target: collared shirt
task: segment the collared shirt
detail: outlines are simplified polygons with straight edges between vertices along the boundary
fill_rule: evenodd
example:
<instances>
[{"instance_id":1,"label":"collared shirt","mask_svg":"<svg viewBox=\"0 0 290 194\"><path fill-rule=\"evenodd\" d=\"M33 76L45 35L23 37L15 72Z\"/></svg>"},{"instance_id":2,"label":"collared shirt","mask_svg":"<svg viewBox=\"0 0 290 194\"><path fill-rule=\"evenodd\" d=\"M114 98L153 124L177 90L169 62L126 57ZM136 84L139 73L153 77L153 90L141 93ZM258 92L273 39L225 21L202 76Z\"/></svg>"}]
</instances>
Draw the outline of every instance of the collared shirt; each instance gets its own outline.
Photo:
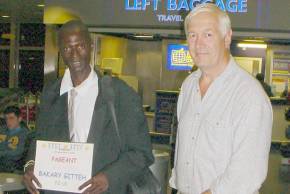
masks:
<instances>
[{"instance_id":1,"label":"collared shirt","mask_svg":"<svg viewBox=\"0 0 290 194\"><path fill-rule=\"evenodd\" d=\"M257 193L261 185L266 178L271 139L272 121L272 110L270 102L259 82L237 65L232 57L225 70L212 82L205 95L201 99L199 84L199 80L201 76L201 71L199 70L189 75L182 85L177 107L178 125L175 159L175 163L170 181L171 187L178 189L181 194L200 194L210 188L212 194L250 194Z\"/></svg>"},{"instance_id":2,"label":"collared shirt","mask_svg":"<svg viewBox=\"0 0 290 194\"><path fill-rule=\"evenodd\" d=\"M73 86L69 69L66 69L64 76L61 83L60 92L60 96L68 92L68 104L70 99L70 92L73 88L77 92L77 96L75 98L73 115L74 113L74 123L73 123L75 134L74 140L77 142L87 142L87 140L91 124L94 108L98 93L98 77L95 71L92 69L89 75L86 80L84 80L81 84L76 87Z\"/></svg>"}]
</instances>

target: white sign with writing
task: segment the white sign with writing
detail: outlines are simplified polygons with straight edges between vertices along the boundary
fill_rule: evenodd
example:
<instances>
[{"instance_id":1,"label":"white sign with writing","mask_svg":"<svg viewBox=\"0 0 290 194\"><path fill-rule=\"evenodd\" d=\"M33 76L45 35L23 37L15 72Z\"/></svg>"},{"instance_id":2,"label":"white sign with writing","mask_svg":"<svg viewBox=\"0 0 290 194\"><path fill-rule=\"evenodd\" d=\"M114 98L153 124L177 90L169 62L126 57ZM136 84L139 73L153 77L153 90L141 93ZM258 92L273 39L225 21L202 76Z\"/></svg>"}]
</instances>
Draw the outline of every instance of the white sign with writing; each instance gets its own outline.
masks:
<instances>
[{"instance_id":1,"label":"white sign with writing","mask_svg":"<svg viewBox=\"0 0 290 194\"><path fill-rule=\"evenodd\" d=\"M38 189L51 190L69 192L80 193L83 192L77 188L91 178L93 151L93 144L81 143L67 143L63 142L41 141L37 141L36 155L35 162L34 173L43 187Z\"/></svg>"}]
</instances>

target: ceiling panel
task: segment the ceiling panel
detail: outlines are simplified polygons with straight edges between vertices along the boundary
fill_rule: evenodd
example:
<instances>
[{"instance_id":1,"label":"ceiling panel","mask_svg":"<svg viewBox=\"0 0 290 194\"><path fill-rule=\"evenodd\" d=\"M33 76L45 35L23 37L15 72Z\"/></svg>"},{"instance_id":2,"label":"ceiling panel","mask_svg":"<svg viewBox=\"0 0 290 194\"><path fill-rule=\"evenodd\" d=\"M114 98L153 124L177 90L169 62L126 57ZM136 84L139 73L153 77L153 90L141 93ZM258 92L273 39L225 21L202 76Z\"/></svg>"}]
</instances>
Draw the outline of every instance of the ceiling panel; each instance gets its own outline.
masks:
<instances>
[{"instance_id":1,"label":"ceiling panel","mask_svg":"<svg viewBox=\"0 0 290 194\"><path fill-rule=\"evenodd\" d=\"M36 5L40 4L44 4L44 0L0 0L0 16L5 15L7 15L11 16L8 18L4 18L0 17L0 22L4 23L8 23L12 20L14 20L18 23L42 23L43 17L43 7L39 7Z\"/></svg>"}]
</instances>

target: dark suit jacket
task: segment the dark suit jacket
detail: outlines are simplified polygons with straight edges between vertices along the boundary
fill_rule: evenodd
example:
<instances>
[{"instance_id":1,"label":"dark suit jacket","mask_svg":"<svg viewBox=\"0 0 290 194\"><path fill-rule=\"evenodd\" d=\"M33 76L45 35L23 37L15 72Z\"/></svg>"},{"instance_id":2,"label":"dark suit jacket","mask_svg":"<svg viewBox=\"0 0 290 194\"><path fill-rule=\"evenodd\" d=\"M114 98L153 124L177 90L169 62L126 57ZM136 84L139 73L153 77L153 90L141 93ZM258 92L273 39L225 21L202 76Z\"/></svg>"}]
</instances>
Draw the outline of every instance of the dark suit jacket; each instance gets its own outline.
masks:
<instances>
[{"instance_id":1,"label":"dark suit jacket","mask_svg":"<svg viewBox=\"0 0 290 194\"><path fill-rule=\"evenodd\" d=\"M100 75L99 77L99 93L96 101L87 142L94 144L94 149L92 175L96 175L99 172L103 172L107 175L109 182L109 189L105 194L123 194L127 193L127 184L142 174L143 170L152 164L154 159L152 153L152 147L150 141L147 123L142 108L139 96L127 85L122 81L114 77L112 83L115 94L115 98L114 103L119 130L122 141L123 149L120 148L111 114L108 108L107 103L102 94L103 89L100 83ZM53 141L64 141L69 142L68 111L67 93L60 96L60 91L61 79L45 88L42 94L41 99L36 126L38 132L37 139ZM28 159L34 159L35 149L35 141L30 148ZM57 193L47 191L44 193Z\"/></svg>"}]
</instances>

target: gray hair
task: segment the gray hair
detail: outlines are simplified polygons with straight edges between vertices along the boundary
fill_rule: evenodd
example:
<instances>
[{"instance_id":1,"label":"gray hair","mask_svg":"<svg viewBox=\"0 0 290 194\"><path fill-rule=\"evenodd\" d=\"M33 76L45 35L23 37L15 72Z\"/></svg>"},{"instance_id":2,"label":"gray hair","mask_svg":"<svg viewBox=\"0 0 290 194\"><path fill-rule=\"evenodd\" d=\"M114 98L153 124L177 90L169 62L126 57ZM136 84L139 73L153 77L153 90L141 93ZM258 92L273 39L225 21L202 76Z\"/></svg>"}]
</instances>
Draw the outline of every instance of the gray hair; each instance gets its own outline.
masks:
<instances>
[{"instance_id":1,"label":"gray hair","mask_svg":"<svg viewBox=\"0 0 290 194\"><path fill-rule=\"evenodd\" d=\"M203 3L198 5L186 16L184 26L186 37L188 36L188 26L189 22L193 19L193 17L200 13L204 12L208 12L212 13L217 14L219 22L219 28L222 35L225 36L228 31L231 30L231 22L229 17L227 13L218 8L215 4L211 3Z\"/></svg>"}]
</instances>

